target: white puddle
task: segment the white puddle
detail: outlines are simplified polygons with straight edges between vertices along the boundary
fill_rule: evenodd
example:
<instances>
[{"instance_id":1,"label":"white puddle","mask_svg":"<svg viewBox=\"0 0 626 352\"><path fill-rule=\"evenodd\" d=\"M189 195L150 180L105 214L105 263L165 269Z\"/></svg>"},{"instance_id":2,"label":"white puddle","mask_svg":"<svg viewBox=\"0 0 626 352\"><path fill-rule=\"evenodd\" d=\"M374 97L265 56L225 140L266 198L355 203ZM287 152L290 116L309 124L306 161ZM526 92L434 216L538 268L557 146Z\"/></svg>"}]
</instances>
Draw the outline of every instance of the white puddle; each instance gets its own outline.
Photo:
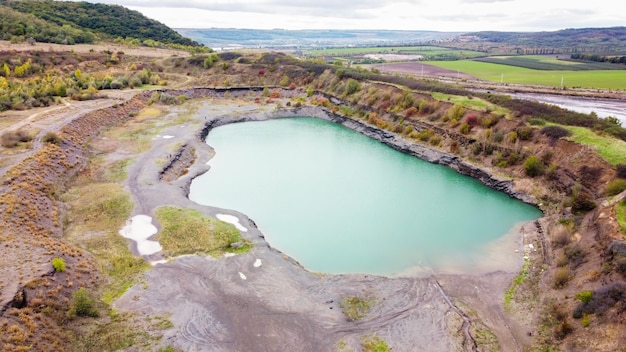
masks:
<instances>
[{"instance_id":1,"label":"white puddle","mask_svg":"<svg viewBox=\"0 0 626 352\"><path fill-rule=\"evenodd\" d=\"M226 222L235 226L238 230L242 232L246 232L248 231L246 227L245 227L240 223L238 218L234 216L225 214L217 214L216 217L220 220L224 222Z\"/></svg>"},{"instance_id":2,"label":"white puddle","mask_svg":"<svg viewBox=\"0 0 626 352\"><path fill-rule=\"evenodd\" d=\"M162 250L162 247L158 241L149 240L147 239L157 233L157 228L152 223L152 217L145 215L136 215L129 220L126 224L119 232L120 235L126 238L133 240L137 243L137 249L140 255L150 255L158 252Z\"/></svg>"}]
</instances>

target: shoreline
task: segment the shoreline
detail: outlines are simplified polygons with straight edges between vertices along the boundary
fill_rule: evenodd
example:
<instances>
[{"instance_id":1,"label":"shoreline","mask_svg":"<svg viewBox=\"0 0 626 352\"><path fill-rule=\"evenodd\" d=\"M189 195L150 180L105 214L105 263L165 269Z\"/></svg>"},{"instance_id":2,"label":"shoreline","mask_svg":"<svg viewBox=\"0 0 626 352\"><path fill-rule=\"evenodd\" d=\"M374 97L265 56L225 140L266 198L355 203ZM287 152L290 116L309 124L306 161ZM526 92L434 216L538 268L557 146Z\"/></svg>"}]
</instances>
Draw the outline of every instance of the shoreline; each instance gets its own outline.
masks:
<instances>
[{"instance_id":1,"label":"shoreline","mask_svg":"<svg viewBox=\"0 0 626 352\"><path fill-rule=\"evenodd\" d=\"M259 106L227 107L202 124L208 103L204 102L203 108L196 113L195 119L201 126L191 124L162 134L174 137L155 141L152 149L139 157L129 170L128 186L136 202L135 214L148 214L161 205L171 205L199 210L207 216L228 215L236 217L249 231L241 234L252 242L253 249L248 253L218 260L197 256L175 258L164 264L157 264L145 274L148 283L131 287L114 305L115 309L132 311L141 314L170 314L175 327L164 333L164 338L178 348L189 349L199 348L218 351L249 348L263 344L272 350L287 340L293 342L283 348L288 352L295 346L310 346L306 350L319 350L319 346L311 345L312 341L324 341L328 345L322 350L331 350L334 343L344 341L355 349L358 345L360 336L373 333L388 341L395 351L411 351L406 346L429 344L433 350L472 350L470 329L460 328L466 321L449 302L457 301L459 297L449 298L447 292L460 292L463 286L473 283L490 286L489 293L463 300L488 303L502 301L504 292L517 272L498 271L475 275L439 274L426 277L389 277L361 274L323 274L310 272L295 260L269 245L252 220L237 211L200 205L188 199L189 187L194 178L209 170L207 163L215 152L203 140L212 128L229 123L301 116L321 115L330 121L350 124L350 120L317 108L306 108L270 111L266 107L259 111ZM195 151L193 163L185 162L186 174L170 182L164 182L158 178L164 168L175 168L180 159L176 157L163 167L157 167L154 163L170 143L182 143L182 149ZM345 296L364 294L376 297L377 305L367 317L356 322L347 322L338 304ZM503 307L491 308L499 312L489 312L479 318L495 333L503 346L519 346L520 333L501 327L512 324L511 319L503 316ZM460 170L475 170L455 157L445 157L442 152L430 153L419 147L418 151L432 160L458 166ZM385 131L375 132L374 128L354 123L363 131L378 136L383 143L396 142L397 147L412 151ZM265 327L256 326L246 312L252 309L271 322ZM287 336L274 336L265 330L270 326L282 329ZM184 332L190 330L205 330L206 336L190 336ZM512 181L495 180L494 185L508 184L507 189L512 190ZM434 305L439 307L425 316L422 308ZM442 289L437 289L437 277L446 279ZM461 336L449 330L452 325L455 331L468 331ZM156 262L163 257L155 255L146 258ZM411 331L424 331L423 336L412 336ZM188 302L194 302L192 312L187 308ZM446 334L446 339L431 340ZM254 267L258 259L263 266ZM223 326L216 330L207 326ZM238 334L242 330L255 333Z\"/></svg>"}]
</instances>

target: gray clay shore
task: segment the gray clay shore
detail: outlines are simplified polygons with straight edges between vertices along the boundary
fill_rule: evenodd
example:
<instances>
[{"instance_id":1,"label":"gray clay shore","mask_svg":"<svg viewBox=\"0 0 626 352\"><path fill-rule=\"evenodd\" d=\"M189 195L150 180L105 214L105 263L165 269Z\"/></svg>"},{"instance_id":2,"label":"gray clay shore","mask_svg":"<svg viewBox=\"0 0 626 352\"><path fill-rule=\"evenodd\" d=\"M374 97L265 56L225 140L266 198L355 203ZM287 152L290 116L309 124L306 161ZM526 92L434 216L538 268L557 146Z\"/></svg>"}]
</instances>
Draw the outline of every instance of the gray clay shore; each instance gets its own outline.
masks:
<instances>
[{"instance_id":1,"label":"gray clay shore","mask_svg":"<svg viewBox=\"0 0 626 352\"><path fill-rule=\"evenodd\" d=\"M517 324L503 312L503 295L516 271L498 271L476 275L444 275L389 277L359 274L330 275L309 272L288 256L269 246L251 219L237 211L200 205L187 198L190 182L208 169L207 163L215 152L203 141L210 129L226 123L298 116L313 116L337 122L401 150L429 161L450 166L512 196L530 202L534 200L513 191L512 183L492 177L486 172L445 153L410 144L391 134L343 117L312 107L272 110L268 106L239 105L229 100L207 100L197 112L193 122L167 129L162 133L172 138L154 140L152 149L140 155L130 168L127 184L136 204L135 214L151 215L157 207L168 205L195 209L212 218L220 214L235 216L247 230L241 234L254 245L250 253L217 259L201 256L184 256L156 265L146 273L144 282L129 289L114 305L115 309L148 316L159 315L169 316L174 326L164 332L163 346L171 346L187 351L335 351L337 343L343 342L347 350L358 350L362 336L376 335L385 340L394 351L474 351L478 343L470 333L470 325L479 323L494 332L501 350L521 351L528 328ZM364 318L354 322L347 321L338 304L344 296L370 296L376 303ZM525 243L536 241L536 229L532 223L522 226ZM172 177L181 166L189 170L182 177ZM146 257L152 261L164 260L159 253ZM469 307L474 312L471 318L463 310ZM179 148L174 154L170 149L174 144ZM167 160L165 167L156 160Z\"/></svg>"}]
</instances>

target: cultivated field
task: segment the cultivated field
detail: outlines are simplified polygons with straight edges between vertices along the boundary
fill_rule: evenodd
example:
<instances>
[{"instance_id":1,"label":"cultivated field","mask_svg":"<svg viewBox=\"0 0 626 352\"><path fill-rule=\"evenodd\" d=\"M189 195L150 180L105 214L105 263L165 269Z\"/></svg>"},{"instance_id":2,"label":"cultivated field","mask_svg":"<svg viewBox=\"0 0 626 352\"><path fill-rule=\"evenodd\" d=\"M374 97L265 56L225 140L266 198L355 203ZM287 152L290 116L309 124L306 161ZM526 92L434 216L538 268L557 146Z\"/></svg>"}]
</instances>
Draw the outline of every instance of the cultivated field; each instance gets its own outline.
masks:
<instances>
[{"instance_id":1,"label":"cultivated field","mask_svg":"<svg viewBox=\"0 0 626 352\"><path fill-rule=\"evenodd\" d=\"M428 64L441 68L465 73L480 79L496 82L515 84L519 84L554 87L561 87L562 81L565 88L572 88L614 89L621 90L626 89L626 70L594 70L590 71L556 70L536 70L506 65L466 60L458 61L429 61Z\"/></svg>"},{"instance_id":2,"label":"cultivated field","mask_svg":"<svg viewBox=\"0 0 626 352\"><path fill-rule=\"evenodd\" d=\"M484 53L475 51L452 49L434 46L409 46L381 47L378 46L374 47L356 47L334 48L304 51L304 54L308 56L335 56L344 57L356 55L373 54L401 54L422 55L428 59L433 59L437 58L442 59L446 58L453 59L471 58L485 55Z\"/></svg>"}]
</instances>

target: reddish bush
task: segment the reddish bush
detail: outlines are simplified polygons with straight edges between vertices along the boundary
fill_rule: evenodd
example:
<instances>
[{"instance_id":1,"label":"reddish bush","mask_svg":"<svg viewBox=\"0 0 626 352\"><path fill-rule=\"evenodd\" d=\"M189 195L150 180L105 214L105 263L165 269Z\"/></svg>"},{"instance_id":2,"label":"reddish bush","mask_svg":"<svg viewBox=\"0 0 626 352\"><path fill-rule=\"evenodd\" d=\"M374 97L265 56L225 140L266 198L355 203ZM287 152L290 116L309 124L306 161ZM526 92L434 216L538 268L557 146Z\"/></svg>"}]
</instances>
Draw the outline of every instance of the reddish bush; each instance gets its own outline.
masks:
<instances>
[{"instance_id":1,"label":"reddish bush","mask_svg":"<svg viewBox=\"0 0 626 352\"><path fill-rule=\"evenodd\" d=\"M289 86L289 90L294 90L296 88L296 84L292 82Z\"/></svg>"},{"instance_id":2,"label":"reddish bush","mask_svg":"<svg viewBox=\"0 0 626 352\"><path fill-rule=\"evenodd\" d=\"M279 90L275 90L270 94L270 98L274 98L274 99L278 98L282 98L280 97L282 96L280 91Z\"/></svg>"},{"instance_id":3,"label":"reddish bush","mask_svg":"<svg viewBox=\"0 0 626 352\"><path fill-rule=\"evenodd\" d=\"M479 120L477 115L473 114L471 114L466 118L466 122L469 126L473 127L477 126L479 124Z\"/></svg>"},{"instance_id":4,"label":"reddish bush","mask_svg":"<svg viewBox=\"0 0 626 352\"><path fill-rule=\"evenodd\" d=\"M259 76L263 76L265 73L264 69L259 69L258 74Z\"/></svg>"}]
</instances>

